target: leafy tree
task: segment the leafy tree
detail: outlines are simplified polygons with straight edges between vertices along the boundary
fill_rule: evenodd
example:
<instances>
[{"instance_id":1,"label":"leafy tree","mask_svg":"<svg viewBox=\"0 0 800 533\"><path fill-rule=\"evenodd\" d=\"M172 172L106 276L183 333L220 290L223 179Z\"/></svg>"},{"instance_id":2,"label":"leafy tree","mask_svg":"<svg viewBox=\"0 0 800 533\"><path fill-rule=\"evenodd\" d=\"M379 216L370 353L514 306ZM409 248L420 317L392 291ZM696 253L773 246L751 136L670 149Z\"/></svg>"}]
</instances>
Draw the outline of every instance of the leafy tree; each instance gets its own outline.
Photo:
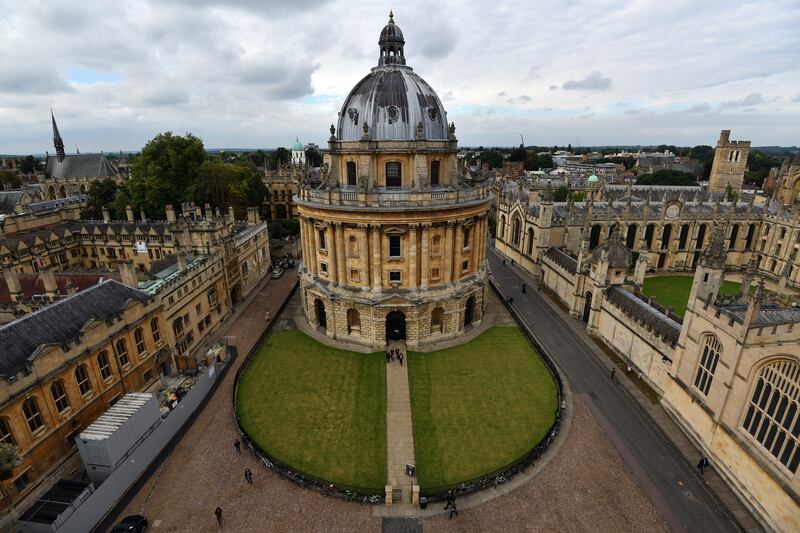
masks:
<instances>
[{"instance_id":1,"label":"leafy tree","mask_svg":"<svg viewBox=\"0 0 800 533\"><path fill-rule=\"evenodd\" d=\"M539 164L539 157L536 151L533 150L528 152L526 157L524 166L525 170L538 170L540 165Z\"/></svg>"},{"instance_id":2,"label":"leafy tree","mask_svg":"<svg viewBox=\"0 0 800 533\"><path fill-rule=\"evenodd\" d=\"M291 152L283 147L278 147L275 152L275 156L277 164L287 164L291 159Z\"/></svg>"},{"instance_id":3,"label":"leafy tree","mask_svg":"<svg viewBox=\"0 0 800 533\"><path fill-rule=\"evenodd\" d=\"M528 156L528 151L521 145L513 150L512 150L508 158L509 161L515 162L526 161Z\"/></svg>"},{"instance_id":4,"label":"leafy tree","mask_svg":"<svg viewBox=\"0 0 800 533\"><path fill-rule=\"evenodd\" d=\"M538 154L538 163L539 169L546 169L554 167L552 157L550 154Z\"/></svg>"},{"instance_id":5,"label":"leafy tree","mask_svg":"<svg viewBox=\"0 0 800 533\"><path fill-rule=\"evenodd\" d=\"M667 169L662 169L650 174L642 175L638 177L636 183L640 185L661 185L686 186L697 185L697 178L693 174L685 172Z\"/></svg>"},{"instance_id":6,"label":"leafy tree","mask_svg":"<svg viewBox=\"0 0 800 533\"><path fill-rule=\"evenodd\" d=\"M739 197L739 195L737 191L733 189L732 185L729 182L726 186L725 192L726 198L729 201L734 202L734 203L738 201Z\"/></svg>"},{"instance_id":7,"label":"leafy tree","mask_svg":"<svg viewBox=\"0 0 800 533\"><path fill-rule=\"evenodd\" d=\"M258 168L263 168L267 159L267 154L261 149L259 149L254 152L249 153L249 158L252 163Z\"/></svg>"},{"instance_id":8,"label":"leafy tree","mask_svg":"<svg viewBox=\"0 0 800 533\"><path fill-rule=\"evenodd\" d=\"M553 196L554 201L559 202L566 202L569 192L569 188L565 185L561 185L554 191Z\"/></svg>"},{"instance_id":9,"label":"leafy tree","mask_svg":"<svg viewBox=\"0 0 800 533\"><path fill-rule=\"evenodd\" d=\"M290 218L283 222L284 229L289 233L296 236L300 235L300 224L298 219L294 218Z\"/></svg>"},{"instance_id":10,"label":"leafy tree","mask_svg":"<svg viewBox=\"0 0 800 533\"><path fill-rule=\"evenodd\" d=\"M501 154L495 150L488 150L481 153L480 156L481 163L488 163L490 169L497 168L502 168L503 164L503 158Z\"/></svg>"},{"instance_id":11,"label":"leafy tree","mask_svg":"<svg viewBox=\"0 0 800 533\"><path fill-rule=\"evenodd\" d=\"M0 480L4 480L9 479L12 475L13 468L21 464L22 458L19 454L14 446L4 443L0 443Z\"/></svg>"},{"instance_id":12,"label":"leafy tree","mask_svg":"<svg viewBox=\"0 0 800 533\"><path fill-rule=\"evenodd\" d=\"M212 208L218 208L224 212L232 205L236 217L240 219L245 218L247 208L251 206L258 206L262 204L266 193L266 189L257 171L252 163L236 164L226 163L218 159L206 160L200 167L198 181L189 187L189 195L198 205L210 204Z\"/></svg>"},{"instance_id":13,"label":"leafy tree","mask_svg":"<svg viewBox=\"0 0 800 533\"><path fill-rule=\"evenodd\" d=\"M109 208L112 219L119 219L124 211L124 205L121 211L116 208L115 199L118 191L118 187L115 181L110 178L102 180L94 181L91 185L88 191L89 198L86 206L81 212L81 218L92 220L100 220L102 217L102 208L105 207Z\"/></svg>"},{"instance_id":14,"label":"leafy tree","mask_svg":"<svg viewBox=\"0 0 800 533\"><path fill-rule=\"evenodd\" d=\"M575 202L581 202L585 200L586 195L584 191L573 191L572 194L572 200Z\"/></svg>"},{"instance_id":15,"label":"leafy tree","mask_svg":"<svg viewBox=\"0 0 800 533\"><path fill-rule=\"evenodd\" d=\"M32 155L29 155L24 158L20 168L21 172L26 173L33 173L36 169L36 161Z\"/></svg>"},{"instance_id":16,"label":"leafy tree","mask_svg":"<svg viewBox=\"0 0 800 533\"><path fill-rule=\"evenodd\" d=\"M323 156L317 148L311 147L305 150L307 163L312 167L321 167L323 163Z\"/></svg>"},{"instance_id":17,"label":"leafy tree","mask_svg":"<svg viewBox=\"0 0 800 533\"><path fill-rule=\"evenodd\" d=\"M4 188L17 188L21 187L21 180L16 171L4 169L0 171L0 184Z\"/></svg>"},{"instance_id":18,"label":"leafy tree","mask_svg":"<svg viewBox=\"0 0 800 533\"><path fill-rule=\"evenodd\" d=\"M136 210L143 209L151 217L165 217L165 204L179 205L190 198L189 189L198 180L200 168L207 157L202 140L189 133L184 137L166 132L158 135L146 144L141 153L131 161L131 176L126 184L125 193Z\"/></svg>"}]
</instances>

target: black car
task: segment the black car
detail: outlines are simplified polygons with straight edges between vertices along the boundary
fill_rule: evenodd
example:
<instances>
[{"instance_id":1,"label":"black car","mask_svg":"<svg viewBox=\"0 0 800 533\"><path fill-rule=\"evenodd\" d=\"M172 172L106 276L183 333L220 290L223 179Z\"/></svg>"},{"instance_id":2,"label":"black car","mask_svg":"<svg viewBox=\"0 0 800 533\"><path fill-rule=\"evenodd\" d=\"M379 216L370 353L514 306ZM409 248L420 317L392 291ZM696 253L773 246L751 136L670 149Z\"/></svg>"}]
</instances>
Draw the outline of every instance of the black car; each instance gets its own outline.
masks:
<instances>
[{"instance_id":1,"label":"black car","mask_svg":"<svg viewBox=\"0 0 800 533\"><path fill-rule=\"evenodd\" d=\"M138 515L131 515L126 517L113 528L110 533L143 533L147 528L147 520L144 516Z\"/></svg>"}]
</instances>

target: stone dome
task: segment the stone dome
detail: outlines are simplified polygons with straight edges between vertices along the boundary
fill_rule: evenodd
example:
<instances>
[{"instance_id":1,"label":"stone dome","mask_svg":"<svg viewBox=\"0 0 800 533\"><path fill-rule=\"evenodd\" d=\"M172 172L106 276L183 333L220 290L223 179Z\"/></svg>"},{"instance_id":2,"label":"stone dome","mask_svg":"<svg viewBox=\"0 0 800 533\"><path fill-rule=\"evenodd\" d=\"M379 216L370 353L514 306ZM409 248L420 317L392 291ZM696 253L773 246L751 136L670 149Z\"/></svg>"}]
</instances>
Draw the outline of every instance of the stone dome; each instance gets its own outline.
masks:
<instances>
[{"instance_id":1,"label":"stone dome","mask_svg":"<svg viewBox=\"0 0 800 533\"><path fill-rule=\"evenodd\" d=\"M379 65L373 68L369 74L357 83L345 100L339 114L337 138L341 141L359 141L364 135L364 123L367 127L370 140L412 140L418 138L418 130L421 123L421 137L427 140L448 140L449 129L445 110L436 92L404 62L402 32L390 16L389 24L382 30L379 42L380 48Z\"/></svg>"},{"instance_id":2,"label":"stone dome","mask_svg":"<svg viewBox=\"0 0 800 533\"><path fill-rule=\"evenodd\" d=\"M597 175L592 174L588 179L587 181L590 183L594 183L599 181L599 179Z\"/></svg>"}]
</instances>

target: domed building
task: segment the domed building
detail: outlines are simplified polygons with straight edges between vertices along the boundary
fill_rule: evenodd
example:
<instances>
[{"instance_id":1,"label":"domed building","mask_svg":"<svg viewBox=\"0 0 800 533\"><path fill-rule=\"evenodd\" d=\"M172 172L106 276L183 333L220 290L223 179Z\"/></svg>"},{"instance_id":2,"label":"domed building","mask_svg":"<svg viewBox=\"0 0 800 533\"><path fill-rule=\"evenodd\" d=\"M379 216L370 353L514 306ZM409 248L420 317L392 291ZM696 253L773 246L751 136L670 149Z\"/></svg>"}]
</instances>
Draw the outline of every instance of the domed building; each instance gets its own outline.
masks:
<instances>
[{"instance_id":1,"label":"domed building","mask_svg":"<svg viewBox=\"0 0 800 533\"><path fill-rule=\"evenodd\" d=\"M379 36L379 64L351 90L340 111L337 125L330 128L328 165L319 177L305 179L296 200L301 221L301 236L304 264L300 277L304 309L309 323L330 337L380 349L390 340L405 340L412 348L459 335L465 329L481 323L486 286L485 243L491 194L487 184L458 165L455 126L448 123L445 109L435 91L405 63L403 33L391 17Z\"/></svg>"}]
</instances>

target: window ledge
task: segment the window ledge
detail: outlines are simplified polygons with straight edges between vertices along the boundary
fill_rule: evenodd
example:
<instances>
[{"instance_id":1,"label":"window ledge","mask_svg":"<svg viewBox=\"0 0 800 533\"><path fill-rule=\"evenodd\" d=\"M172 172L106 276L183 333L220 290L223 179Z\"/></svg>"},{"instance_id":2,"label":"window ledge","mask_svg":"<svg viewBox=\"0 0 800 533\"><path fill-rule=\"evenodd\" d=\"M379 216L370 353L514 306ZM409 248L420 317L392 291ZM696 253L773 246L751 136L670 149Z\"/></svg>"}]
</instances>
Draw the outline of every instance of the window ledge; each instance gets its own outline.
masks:
<instances>
[{"instance_id":1,"label":"window ledge","mask_svg":"<svg viewBox=\"0 0 800 533\"><path fill-rule=\"evenodd\" d=\"M402 256L389 256L387 259L388 262L400 262L404 261L404 257Z\"/></svg>"}]
</instances>

